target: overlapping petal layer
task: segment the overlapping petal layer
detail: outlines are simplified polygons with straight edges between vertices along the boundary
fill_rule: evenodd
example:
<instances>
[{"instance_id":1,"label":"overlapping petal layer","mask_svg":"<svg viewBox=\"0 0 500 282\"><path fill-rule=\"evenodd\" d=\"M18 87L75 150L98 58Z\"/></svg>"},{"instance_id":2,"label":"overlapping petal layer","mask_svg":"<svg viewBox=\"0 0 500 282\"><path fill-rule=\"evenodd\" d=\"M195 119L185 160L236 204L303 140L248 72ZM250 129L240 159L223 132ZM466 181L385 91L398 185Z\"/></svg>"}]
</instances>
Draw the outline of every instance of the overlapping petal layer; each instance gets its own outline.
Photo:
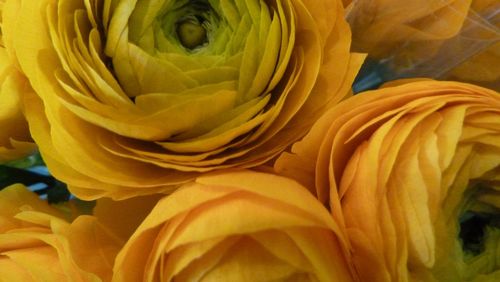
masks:
<instances>
[{"instance_id":1,"label":"overlapping petal layer","mask_svg":"<svg viewBox=\"0 0 500 282\"><path fill-rule=\"evenodd\" d=\"M354 281L348 261L349 254L347 245L337 226L323 206L303 187L292 180L269 174L246 171L222 173L199 177L192 183L187 184L169 196L162 199L137 229L118 256L114 268L115 274L114 281Z\"/></svg>"},{"instance_id":2,"label":"overlapping petal layer","mask_svg":"<svg viewBox=\"0 0 500 282\"><path fill-rule=\"evenodd\" d=\"M14 61L9 55L5 47L5 38L0 34L0 129L0 163L9 161L21 158L34 152L36 148L33 144L30 136L27 123L21 109L22 102L21 97L22 93L32 91L26 79L17 69ZM1 13L4 0L0 2L0 13Z\"/></svg>"},{"instance_id":3,"label":"overlapping petal layer","mask_svg":"<svg viewBox=\"0 0 500 282\"><path fill-rule=\"evenodd\" d=\"M499 230L498 220L500 213L500 93L468 84L427 80L409 83L359 94L347 100L325 114L304 139L293 146L292 153L283 154L275 164L278 171L316 189L312 192L330 206L332 215L345 230L353 248L354 262L362 281L473 281L497 281L500 274Z\"/></svg>"},{"instance_id":4,"label":"overlapping petal layer","mask_svg":"<svg viewBox=\"0 0 500 282\"><path fill-rule=\"evenodd\" d=\"M5 32L12 35L12 49L37 94L25 97L26 110L32 133L51 172L60 179L70 184L71 191L81 198L94 199L103 196L126 198L136 195L172 191L176 185L191 179L201 172L230 167L250 167L266 162L303 134L321 112L347 95L364 56L349 53L350 33L344 18L341 1L250 1L236 0L232 1L74 0L13 1L7 0L5 12L12 20Z\"/></svg>"},{"instance_id":5,"label":"overlapping petal layer","mask_svg":"<svg viewBox=\"0 0 500 282\"><path fill-rule=\"evenodd\" d=\"M112 274L112 265L115 257L122 243L104 229L93 216L79 216L71 223L67 222L59 211L38 198L36 194L29 191L22 185L12 185L0 191L0 280L5 281L110 281Z\"/></svg>"}]
</instances>

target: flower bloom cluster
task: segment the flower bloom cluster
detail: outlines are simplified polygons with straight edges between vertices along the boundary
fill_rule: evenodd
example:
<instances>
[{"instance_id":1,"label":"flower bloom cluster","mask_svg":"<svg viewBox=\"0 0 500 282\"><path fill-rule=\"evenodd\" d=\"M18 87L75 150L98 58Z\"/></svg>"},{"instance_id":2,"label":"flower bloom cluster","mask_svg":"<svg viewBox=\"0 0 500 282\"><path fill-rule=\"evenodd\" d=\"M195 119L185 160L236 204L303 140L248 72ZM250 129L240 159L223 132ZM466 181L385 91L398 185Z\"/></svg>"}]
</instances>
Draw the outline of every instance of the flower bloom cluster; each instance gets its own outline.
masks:
<instances>
[{"instance_id":1,"label":"flower bloom cluster","mask_svg":"<svg viewBox=\"0 0 500 282\"><path fill-rule=\"evenodd\" d=\"M481 18L500 6L492 0L406 1L342 0L0 0L0 165L0 210L0 281L231 281L500 281L500 97L497 72L485 62L498 60L500 26L495 18ZM418 78L391 81L374 90L353 94L352 87L365 58L385 60L392 58L423 62L441 54L478 19L488 21L487 36L498 35L462 64L447 65L448 77L481 82L483 86L460 82ZM1 169L18 165L14 162L38 151L58 186L64 183L74 197L56 205L50 200L40 198L35 186L5 185Z\"/></svg>"}]
</instances>

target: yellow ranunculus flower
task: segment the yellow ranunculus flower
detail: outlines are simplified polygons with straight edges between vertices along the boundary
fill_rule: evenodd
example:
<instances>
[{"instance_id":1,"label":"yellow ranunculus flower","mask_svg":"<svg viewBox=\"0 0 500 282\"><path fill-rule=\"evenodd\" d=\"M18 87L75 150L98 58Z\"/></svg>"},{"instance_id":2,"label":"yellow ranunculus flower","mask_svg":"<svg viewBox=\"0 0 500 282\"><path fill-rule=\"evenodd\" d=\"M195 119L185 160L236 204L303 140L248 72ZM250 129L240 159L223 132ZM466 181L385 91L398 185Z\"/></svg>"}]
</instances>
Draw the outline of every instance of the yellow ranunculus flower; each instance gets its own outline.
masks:
<instances>
[{"instance_id":1,"label":"yellow ranunculus flower","mask_svg":"<svg viewBox=\"0 0 500 282\"><path fill-rule=\"evenodd\" d=\"M0 163L9 161L21 158L34 152L36 148L32 141L29 133L28 126L21 109L21 94L28 91L32 91L26 78L18 71L4 46L4 38L0 32ZM0 1L0 14L2 7L4 1ZM0 23L3 21L0 16Z\"/></svg>"},{"instance_id":2,"label":"yellow ranunculus flower","mask_svg":"<svg viewBox=\"0 0 500 282\"><path fill-rule=\"evenodd\" d=\"M341 0L320 0L283 1L241 0L158 1L146 0L7 0L4 13L11 22L5 32L11 35L18 61L37 94L26 97L26 112L33 135L49 168L54 175L70 185L70 190L80 198L87 199L109 196L117 199L158 192L168 192L202 172L229 167L251 167L266 162L304 134L319 114L348 94L351 84L364 56L350 53L350 30L344 18Z\"/></svg>"},{"instance_id":3,"label":"yellow ranunculus flower","mask_svg":"<svg viewBox=\"0 0 500 282\"><path fill-rule=\"evenodd\" d=\"M498 223L500 212L499 182L500 176L500 93L473 85L454 82L420 81L363 93L348 99L326 113L313 127L306 137L292 146L292 153L285 153L277 160L275 168L282 173L296 178L299 182L316 184L315 194L324 202L328 201L333 217L347 232L347 237L352 245L354 263L362 281L497 281L500 277L500 229Z\"/></svg>"},{"instance_id":4,"label":"yellow ranunculus flower","mask_svg":"<svg viewBox=\"0 0 500 282\"><path fill-rule=\"evenodd\" d=\"M338 228L326 209L303 187L291 179L269 174L246 171L236 171L203 176L185 185L171 195L160 200L155 207L134 233L118 255L115 264L113 281L307 281L354 281L348 260L349 254L347 245Z\"/></svg>"},{"instance_id":5,"label":"yellow ranunculus flower","mask_svg":"<svg viewBox=\"0 0 500 282\"><path fill-rule=\"evenodd\" d=\"M472 0L359 0L352 3L349 19L353 33L353 49L358 51L367 52L370 56L378 59L389 58L395 61L398 66L409 67L422 60L427 60L438 51L444 40L451 38L460 31L468 13Z\"/></svg>"},{"instance_id":6,"label":"yellow ranunculus flower","mask_svg":"<svg viewBox=\"0 0 500 282\"><path fill-rule=\"evenodd\" d=\"M12 185L0 191L0 281L111 281L112 267L116 255L122 243L102 227L93 216L79 216L71 223L67 222L59 211L38 198L36 194L29 191L22 185Z\"/></svg>"}]
</instances>

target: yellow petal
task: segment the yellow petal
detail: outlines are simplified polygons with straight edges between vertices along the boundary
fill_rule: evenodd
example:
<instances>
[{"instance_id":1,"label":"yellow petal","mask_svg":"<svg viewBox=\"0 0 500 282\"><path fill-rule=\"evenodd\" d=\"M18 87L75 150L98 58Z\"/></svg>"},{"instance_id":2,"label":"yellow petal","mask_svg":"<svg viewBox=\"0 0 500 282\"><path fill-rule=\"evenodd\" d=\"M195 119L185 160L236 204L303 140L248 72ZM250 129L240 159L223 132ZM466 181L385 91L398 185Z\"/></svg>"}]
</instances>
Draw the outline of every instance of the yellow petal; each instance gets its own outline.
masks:
<instances>
[{"instance_id":1,"label":"yellow petal","mask_svg":"<svg viewBox=\"0 0 500 282\"><path fill-rule=\"evenodd\" d=\"M47 281L111 281L112 265L122 242L100 224L95 217L87 216L79 216L71 223L67 222L57 208L51 206L25 187L21 185L13 185L0 190L0 271L2 279L13 276L17 279L24 278L28 281L42 280Z\"/></svg>"},{"instance_id":2,"label":"yellow petal","mask_svg":"<svg viewBox=\"0 0 500 282\"><path fill-rule=\"evenodd\" d=\"M352 281L354 273L348 259L350 255L344 240L325 208L309 194L308 190L292 180L274 175L247 171L230 171L196 178L195 182L186 184L171 195L160 200L129 240L117 258L114 281L135 281L139 279L178 280L206 279L220 281L251 281L271 278L278 279L308 279L324 281L335 280Z\"/></svg>"}]
</instances>

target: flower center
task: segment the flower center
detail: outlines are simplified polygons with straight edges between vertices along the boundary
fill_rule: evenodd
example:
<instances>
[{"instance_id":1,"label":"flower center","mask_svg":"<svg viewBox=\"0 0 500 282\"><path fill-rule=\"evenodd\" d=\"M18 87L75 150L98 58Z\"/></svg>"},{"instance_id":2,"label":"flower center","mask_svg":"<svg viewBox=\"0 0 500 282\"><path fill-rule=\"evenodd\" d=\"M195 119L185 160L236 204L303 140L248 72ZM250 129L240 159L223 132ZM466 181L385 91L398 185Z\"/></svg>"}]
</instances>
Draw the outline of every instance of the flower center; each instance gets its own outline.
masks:
<instances>
[{"instance_id":1,"label":"flower center","mask_svg":"<svg viewBox=\"0 0 500 282\"><path fill-rule=\"evenodd\" d=\"M166 52L170 47L164 48L167 44L174 43L188 51L195 51L214 43L214 39L215 33L219 25L219 17L207 0L186 0L174 2L171 6L166 7L163 12L160 12L158 17L163 35L170 43L159 46L159 50ZM162 42L156 44L162 45ZM163 39L157 38L158 41Z\"/></svg>"},{"instance_id":2,"label":"flower center","mask_svg":"<svg viewBox=\"0 0 500 282\"><path fill-rule=\"evenodd\" d=\"M488 214L483 213L479 213L471 211L466 211L460 219L460 229L459 236L462 242L462 248L465 253L469 253L474 255L478 255L484 251L485 231L486 227L492 224L493 216Z\"/></svg>"},{"instance_id":3,"label":"flower center","mask_svg":"<svg viewBox=\"0 0 500 282\"><path fill-rule=\"evenodd\" d=\"M176 33L181 43L184 47L192 50L198 47L202 46L208 42L207 37L207 31L204 25L204 19L201 17L191 16L177 22Z\"/></svg>"},{"instance_id":4,"label":"flower center","mask_svg":"<svg viewBox=\"0 0 500 282\"><path fill-rule=\"evenodd\" d=\"M488 249L492 242L496 245L500 231L500 220L498 208L493 205L480 201L476 201L480 194L484 196L485 191L489 191L493 188L483 182L479 182L471 185L472 193L470 194L462 213L459 217L459 237L464 255L469 258L483 255Z\"/></svg>"}]
</instances>

